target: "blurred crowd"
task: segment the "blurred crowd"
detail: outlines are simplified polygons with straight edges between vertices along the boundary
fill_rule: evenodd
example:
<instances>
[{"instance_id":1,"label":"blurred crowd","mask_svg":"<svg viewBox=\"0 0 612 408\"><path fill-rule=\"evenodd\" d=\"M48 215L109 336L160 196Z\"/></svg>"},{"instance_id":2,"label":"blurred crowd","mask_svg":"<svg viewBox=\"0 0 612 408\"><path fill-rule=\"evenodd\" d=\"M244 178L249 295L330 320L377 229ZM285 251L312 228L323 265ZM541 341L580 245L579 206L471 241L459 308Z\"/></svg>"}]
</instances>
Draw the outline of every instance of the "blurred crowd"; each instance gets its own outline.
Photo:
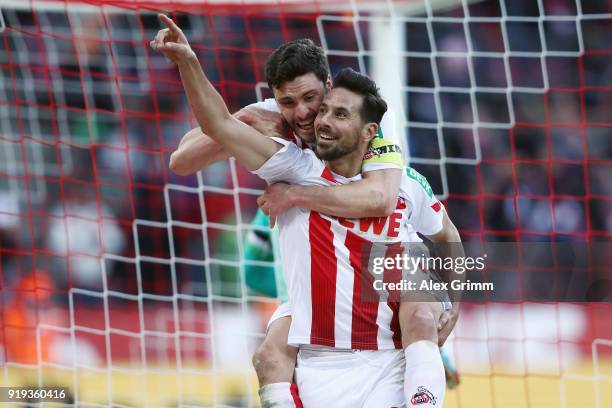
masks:
<instances>
[{"instance_id":1,"label":"blurred crowd","mask_svg":"<svg viewBox=\"0 0 612 408\"><path fill-rule=\"evenodd\" d=\"M261 182L240 168L223 162L186 179L169 173L167 160L183 134L194 125L174 66L148 49L148 42L160 28L154 12L67 13L61 10L2 10L6 26L0 58L0 108L2 144L0 166L0 252L2 287L31 287L30 272L37 270L58 301L66 302L68 289L75 287L98 292L107 289L129 294L245 296L239 273L238 246L256 209L255 196L245 189L263 187ZM434 11L433 19L413 19L406 23L405 138L412 165L427 176L436 193L443 195L449 212L465 238L504 241L533 240L590 240L610 237L612 226L612 146L610 113L612 109L612 26L610 18L550 19L539 23L538 1L505 1L505 13L498 1L489 0L468 6L471 17L492 17L468 22L439 19L435 17L464 17L463 8ZM321 44L315 15L225 12L210 15L205 6L175 17L191 41L209 78L216 84L232 110L256 101L267 54L284 41L307 36ZM329 48L355 50L355 56L329 57L332 74L347 65L359 68L353 22L328 22L324 31ZM544 1L546 16L577 16L576 1ZM582 1L581 14L612 13L610 0ZM13 292L3 291L4 305L26 308ZM361 29L365 45L370 47L367 30ZM170 257L180 258L173 266L166 262ZM501 15L511 16L502 27ZM205 235L198 227L206 221ZM141 259L137 269L133 257Z\"/></svg>"}]
</instances>

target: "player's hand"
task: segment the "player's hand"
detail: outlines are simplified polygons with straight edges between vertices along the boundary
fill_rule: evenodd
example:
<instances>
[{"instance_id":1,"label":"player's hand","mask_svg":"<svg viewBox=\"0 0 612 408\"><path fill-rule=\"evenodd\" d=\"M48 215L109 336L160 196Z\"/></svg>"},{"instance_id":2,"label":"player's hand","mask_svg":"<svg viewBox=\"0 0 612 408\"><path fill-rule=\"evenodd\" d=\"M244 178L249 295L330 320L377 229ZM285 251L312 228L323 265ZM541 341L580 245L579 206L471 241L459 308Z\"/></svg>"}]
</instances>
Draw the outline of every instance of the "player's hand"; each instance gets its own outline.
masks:
<instances>
[{"instance_id":1,"label":"player's hand","mask_svg":"<svg viewBox=\"0 0 612 408\"><path fill-rule=\"evenodd\" d=\"M448 338L454 327L457 321L459 314L458 308L451 309L442 313L438 322L438 342L440 347L442 347Z\"/></svg>"},{"instance_id":2,"label":"player's hand","mask_svg":"<svg viewBox=\"0 0 612 408\"><path fill-rule=\"evenodd\" d=\"M270 137L274 136L283 138L287 138L289 128L286 122L280 113L252 106L247 106L235 113L234 116L246 124L254 128L262 134Z\"/></svg>"},{"instance_id":3,"label":"player's hand","mask_svg":"<svg viewBox=\"0 0 612 408\"><path fill-rule=\"evenodd\" d=\"M195 58L195 54L182 31L170 18L163 14L159 14L158 17L162 23L166 25L167 28L161 29L150 43L152 49L160 53L176 64L191 58Z\"/></svg>"},{"instance_id":4,"label":"player's hand","mask_svg":"<svg viewBox=\"0 0 612 408\"><path fill-rule=\"evenodd\" d=\"M275 224L277 216L285 212L293 206L289 192L291 185L284 183L276 183L267 187L263 195L256 200L258 204L264 213L270 217L270 227L273 228Z\"/></svg>"}]
</instances>

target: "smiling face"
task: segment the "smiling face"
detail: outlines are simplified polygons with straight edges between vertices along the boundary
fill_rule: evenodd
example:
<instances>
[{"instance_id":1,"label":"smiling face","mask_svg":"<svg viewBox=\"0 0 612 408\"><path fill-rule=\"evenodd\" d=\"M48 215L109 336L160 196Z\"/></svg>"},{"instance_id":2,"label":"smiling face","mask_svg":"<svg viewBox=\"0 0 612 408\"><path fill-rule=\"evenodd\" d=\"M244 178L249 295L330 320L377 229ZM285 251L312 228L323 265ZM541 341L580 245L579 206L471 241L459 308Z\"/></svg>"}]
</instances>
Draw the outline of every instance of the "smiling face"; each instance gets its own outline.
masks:
<instances>
[{"instance_id":1,"label":"smiling face","mask_svg":"<svg viewBox=\"0 0 612 408\"><path fill-rule=\"evenodd\" d=\"M323 82L313 73L308 73L297 77L290 81L286 81L278 87L273 88L273 93L280 109L282 115L292 130L306 142L314 142L315 138L314 121L324 97L327 89L332 84Z\"/></svg>"},{"instance_id":2,"label":"smiling face","mask_svg":"<svg viewBox=\"0 0 612 408\"><path fill-rule=\"evenodd\" d=\"M328 161L336 160L358 150L361 144L367 145L371 136L365 127L361 114L361 109L363 101L363 97L344 88L334 88L327 95L322 102L315 120L316 144L316 153L319 158Z\"/></svg>"}]
</instances>

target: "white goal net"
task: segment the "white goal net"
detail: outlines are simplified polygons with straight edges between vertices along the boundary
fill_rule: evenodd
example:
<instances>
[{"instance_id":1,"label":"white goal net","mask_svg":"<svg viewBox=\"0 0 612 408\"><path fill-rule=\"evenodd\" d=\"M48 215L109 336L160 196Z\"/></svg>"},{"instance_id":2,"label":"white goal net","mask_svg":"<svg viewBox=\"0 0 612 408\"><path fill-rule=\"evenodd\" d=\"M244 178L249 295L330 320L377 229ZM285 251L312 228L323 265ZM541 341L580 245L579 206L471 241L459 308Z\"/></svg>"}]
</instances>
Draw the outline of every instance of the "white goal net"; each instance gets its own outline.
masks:
<instances>
[{"instance_id":1,"label":"white goal net","mask_svg":"<svg viewBox=\"0 0 612 408\"><path fill-rule=\"evenodd\" d=\"M167 161L184 133L195 126L175 67L147 47L159 28L156 13L167 12L182 26L206 72L233 111L270 95L263 72L267 55L283 42L308 36L324 48L333 74L347 65L374 77L397 116L395 129L401 136L407 161L428 179L467 241L585 241L611 239L612 111L612 6L609 1L551 0L515 1L422 0L102 1L5 0L0 3L0 356L3 386L66 386L76 406L178 406L259 407L251 354L263 338L266 323L278 301L247 287L244 266L270 267L270 261L244 261L245 243L264 183L229 159L185 178L171 174ZM461 385L448 393L446 407L505 407L612 406L611 311L609 303L501 303L468 303L447 349L461 374Z\"/></svg>"}]
</instances>

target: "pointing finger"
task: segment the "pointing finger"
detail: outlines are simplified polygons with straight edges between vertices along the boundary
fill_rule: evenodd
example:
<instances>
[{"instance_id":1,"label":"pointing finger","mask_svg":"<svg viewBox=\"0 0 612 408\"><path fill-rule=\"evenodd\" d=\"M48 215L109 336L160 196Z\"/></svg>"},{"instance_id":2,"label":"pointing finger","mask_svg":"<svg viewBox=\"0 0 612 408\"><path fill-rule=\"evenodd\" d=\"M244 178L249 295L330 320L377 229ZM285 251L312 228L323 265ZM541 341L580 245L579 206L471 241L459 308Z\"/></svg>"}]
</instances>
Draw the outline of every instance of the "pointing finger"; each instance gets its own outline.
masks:
<instances>
[{"instance_id":1,"label":"pointing finger","mask_svg":"<svg viewBox=\"0 0 612 408\"><path fill-rule=\"evenodd\" d=\"M176 32L180 32L180 31L179 27L175 24L173 20L163 14L159 14L158 17L171 31Z\"/></svg>"}]
</instances>

